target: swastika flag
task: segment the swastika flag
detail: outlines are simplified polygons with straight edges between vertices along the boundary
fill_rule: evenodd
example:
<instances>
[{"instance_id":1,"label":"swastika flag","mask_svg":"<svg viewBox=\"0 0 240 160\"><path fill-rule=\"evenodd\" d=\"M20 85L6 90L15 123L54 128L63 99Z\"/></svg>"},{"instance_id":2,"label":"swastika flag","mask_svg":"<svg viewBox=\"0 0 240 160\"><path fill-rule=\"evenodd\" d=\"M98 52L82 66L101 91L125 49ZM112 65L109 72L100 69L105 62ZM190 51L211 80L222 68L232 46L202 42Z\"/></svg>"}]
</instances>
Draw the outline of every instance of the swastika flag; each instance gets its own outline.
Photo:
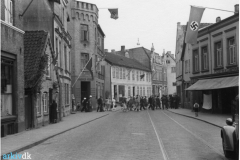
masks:
<instances>
[{"instance_id":1,"label":"swastika flag","mask_svg":"<svg viewBox=\"0 0 240 160\"><path fill-rule=\"evenodd\" d=\"M118 9L117 8L115 9L108 9L111 14L111 18L116 19L114 20L118 19Z\"/></svg>"},{"instance_id":2,"label":"swastika flag","mask_svg":"<svg viewBox=\"0 0 240 160\"><path fill-rule=\"evenodd\" d=\"M206 8L194 7L196 6L191 6L190 16L189 18L187 30L185 40L186 43L192 44L196 44L197 42L198 31L200 24L201 19L204 11L205 9Z\"/></svg>"}]
</instances>

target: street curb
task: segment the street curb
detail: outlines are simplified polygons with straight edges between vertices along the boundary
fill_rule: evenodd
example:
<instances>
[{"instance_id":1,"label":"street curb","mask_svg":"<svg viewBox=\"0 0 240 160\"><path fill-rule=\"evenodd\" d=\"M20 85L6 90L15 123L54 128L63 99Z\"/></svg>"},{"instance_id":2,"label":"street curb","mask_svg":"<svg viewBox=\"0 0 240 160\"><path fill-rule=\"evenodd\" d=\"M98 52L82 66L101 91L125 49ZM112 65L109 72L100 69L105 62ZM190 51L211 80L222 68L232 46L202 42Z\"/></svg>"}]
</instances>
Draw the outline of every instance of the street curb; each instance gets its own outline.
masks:
<instances>
[{"instance_id":1,"label":"street curb","mask_svg":"<svg viewBox=\"0 0 240 160\"><path fill-rule=\"evenodd\" d=\"M202 121L206 123L210 124L217 127L222 128L222 126L217 125L213 123L207 121L194 117L182 114L178 113L168 110L166 111L168 111L172 113L173 113L187 117L191 118Z\"/></svg>"},{"instance_id":2,"label":"street curb","mask_svg":"<svg viewBox=\"0 0 240 160\"><path fill-rule=\"evenodd\" d=\"M15 151L10 151L7 153L1 153L1 159L3 159L3 155L7 155L13 153L17 153L22 151L33 147L41 143L42 143L47 140L56 136L64 133L70 130L74 129L78 127L86 124L96 120L104 117L110 114L111 113L108 113L104 115L88 121L84 123L78 125L68 129L55 134L38 141L32 143L14 150Z\"/></svg>"}]
</instances>

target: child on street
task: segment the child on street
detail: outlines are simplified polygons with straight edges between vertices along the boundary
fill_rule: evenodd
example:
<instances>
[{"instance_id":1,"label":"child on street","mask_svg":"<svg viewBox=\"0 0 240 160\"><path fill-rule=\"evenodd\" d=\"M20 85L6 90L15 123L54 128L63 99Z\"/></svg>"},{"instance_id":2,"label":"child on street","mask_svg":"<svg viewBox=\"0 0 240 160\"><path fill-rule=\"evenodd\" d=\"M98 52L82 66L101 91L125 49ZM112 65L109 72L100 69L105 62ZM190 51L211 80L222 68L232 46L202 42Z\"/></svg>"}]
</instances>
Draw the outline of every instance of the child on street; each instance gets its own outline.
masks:
<instances>
[{"instance_id":1,"label":"child on street","mask_svg":"<svg viewBox=\"0 0 240 160\"><path fill-rule=\"evenodd\" d=\"M194 106L195 116L198 117L199 105L196 101L194 105L193 108Z\"/></svg>"}]
</instances>

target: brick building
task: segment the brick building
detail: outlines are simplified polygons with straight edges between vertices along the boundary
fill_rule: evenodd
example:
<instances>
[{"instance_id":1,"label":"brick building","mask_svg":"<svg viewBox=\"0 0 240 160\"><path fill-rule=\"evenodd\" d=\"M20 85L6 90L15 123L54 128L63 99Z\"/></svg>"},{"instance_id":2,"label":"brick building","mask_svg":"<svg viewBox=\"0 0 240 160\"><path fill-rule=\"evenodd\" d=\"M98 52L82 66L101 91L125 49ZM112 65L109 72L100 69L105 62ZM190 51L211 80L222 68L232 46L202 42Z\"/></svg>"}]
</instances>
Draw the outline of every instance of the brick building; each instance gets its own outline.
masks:
<instances>
[{"instance_id":1,"label":"brick building","mask_svg":"<svg viewBox=\"0 0 240 160\"><path fill-rule=\"evenodd\" d=\"M71 25L69 27L69 31L72 36L72 46L71 50L72 54L71 58L72 78L72 84L75 84L72 88L72 92L77 102L82 100L85 97L93 96L92 101L93 108L97 107L96 106L96 101L99 96L104 94L104 68L102 65L102 60L104 52L104 36L105 36L103 31L98 23L98 7L94 4L89 3L73 0L75 1L71 1L71 22L70 20ZM92 66L93 78L90 72L86 69L84 69L87 63L91 59L92 61ZM79 77L80 73L82 75Z\"/></svg>"},{"instance_id":2,"label":"brick building","mask_svg":"<svg viewBox=\"0 0 240 160\"><path fill-rule=\"evenodd\" d=\"M238 94L239 86L238 88L239 78L239 17L238 10L235 10L235 14L225 19L221 20L217 18L215 23L199 30L197 39L198 43L191 46L189 54L191 73L190 71L191 86L186 89L187 91L192 92L191 97L191 105L196 101L200 103L204 109L211 109L215 113L231 113L231 106L232 102ZM205 105L206 99L209 101L209 106Z\"/></svg>"},{"instance_id":3,"label":"brick building","mask_svg":"<svg viewBox=\"0 0 240 160\"><path fill-rule=\"evenodd\" d=\"M22 18L18 16L24 11L21 5L21 2L17 1L9 0L2 0L1 3L1 137L23 131L26 129L25 124L25 118L26 112L24 104L24 46L23 41L24 37L23 24Z\"/></svg>"},{"instance_id":4,"label":"brick building","mask_svg":"<svg viewBox=\"0 0 240 160\"><path fill-rule=\"evenodd\" d=\"M71 43L70 45L71 37L68 31L68 23L70 19L69 16L70 15L69 11L70 3L66 0L54 1L56 0L46 0L36 1L26 0L22 2L23 8L25 8L24 14L22 15L24 22L24 31L30 31L43 30L49 33L51 41L52 46L56 57L58 57L56 65L57 75L57 79L54 80L54 83L57 83L59 88L58 91L60 93L53 93L57 94L58 114L58 120L61 120L61 118L70 114L71 110L72 103L71 98L71 70L70 63L71 51L70 53ZM48 98L50 99L51 94L48 94ZM51 103L51 101L47 105L48 108Z\"/></svg>"}]
</instances>

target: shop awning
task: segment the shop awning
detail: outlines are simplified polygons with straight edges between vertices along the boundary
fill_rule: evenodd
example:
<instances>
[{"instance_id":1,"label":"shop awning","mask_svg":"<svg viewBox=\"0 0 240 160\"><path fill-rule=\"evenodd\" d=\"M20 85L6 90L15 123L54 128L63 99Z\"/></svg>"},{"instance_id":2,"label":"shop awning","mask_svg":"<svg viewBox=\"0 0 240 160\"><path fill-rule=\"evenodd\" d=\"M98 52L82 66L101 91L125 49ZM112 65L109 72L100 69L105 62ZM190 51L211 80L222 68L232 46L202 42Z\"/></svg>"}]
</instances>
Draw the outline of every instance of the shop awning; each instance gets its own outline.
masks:
<instances>
[{"instance_id":1,"label":"shop awning","mask_svg":"<svg viewBox=\"0 0 240 160\"><path fill-rule=\"evenodd\" d=\"M235 76L233 77L216 78L214 79L206 79L197 81L197 82L188 88L184 90L211 90L225 88L233 87L237 87L239 86L238 82L239 84L239 76Z\"/></svg>"}]
</instances>

